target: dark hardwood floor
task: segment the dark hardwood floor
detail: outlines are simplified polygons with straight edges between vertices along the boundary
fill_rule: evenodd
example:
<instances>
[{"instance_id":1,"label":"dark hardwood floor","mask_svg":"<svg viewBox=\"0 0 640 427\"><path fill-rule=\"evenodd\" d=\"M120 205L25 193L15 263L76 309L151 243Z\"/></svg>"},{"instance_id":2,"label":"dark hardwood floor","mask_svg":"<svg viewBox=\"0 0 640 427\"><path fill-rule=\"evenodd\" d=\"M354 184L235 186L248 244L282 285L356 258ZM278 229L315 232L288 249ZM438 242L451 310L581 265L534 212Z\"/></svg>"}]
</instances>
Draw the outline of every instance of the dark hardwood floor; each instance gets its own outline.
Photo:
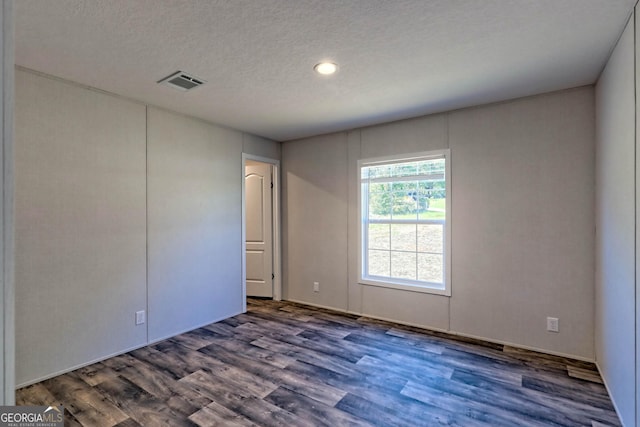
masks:
<instances>
[{"instance_id":1,"label":"dark hardwood floor","mask_svg":"<svg viewBox=\"0 0 640 427\"><path fill-rule=\"evenodd\" d=\"M547 426L620 426L607 393L593 364L472 340L455 338L447 335L291 303L250 299L246 313L19 390L16 398L20 405L65 404L66 426L289 426Z\"/></svg>"}]
</instances>

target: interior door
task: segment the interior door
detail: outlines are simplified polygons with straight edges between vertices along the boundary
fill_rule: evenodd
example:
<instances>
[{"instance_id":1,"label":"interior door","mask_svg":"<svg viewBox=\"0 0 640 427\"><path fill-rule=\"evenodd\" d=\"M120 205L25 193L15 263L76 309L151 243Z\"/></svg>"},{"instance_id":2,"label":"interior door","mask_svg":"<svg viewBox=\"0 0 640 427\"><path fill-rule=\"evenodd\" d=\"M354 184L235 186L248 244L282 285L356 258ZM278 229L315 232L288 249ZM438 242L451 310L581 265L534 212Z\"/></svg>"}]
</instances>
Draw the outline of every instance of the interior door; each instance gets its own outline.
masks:
<instances>
[{"instance_id":1,"label":"interior door","mask_svg":"<svg viewBox=\"0 0 640 427\"><path fill-rule=\"evenodd\" d=\"M245 172L245 199L246 231L246 296L267 297L273 298L273 240L272 217L272 165L266 163L247 161Z\"/></svg>"}]
</instances>

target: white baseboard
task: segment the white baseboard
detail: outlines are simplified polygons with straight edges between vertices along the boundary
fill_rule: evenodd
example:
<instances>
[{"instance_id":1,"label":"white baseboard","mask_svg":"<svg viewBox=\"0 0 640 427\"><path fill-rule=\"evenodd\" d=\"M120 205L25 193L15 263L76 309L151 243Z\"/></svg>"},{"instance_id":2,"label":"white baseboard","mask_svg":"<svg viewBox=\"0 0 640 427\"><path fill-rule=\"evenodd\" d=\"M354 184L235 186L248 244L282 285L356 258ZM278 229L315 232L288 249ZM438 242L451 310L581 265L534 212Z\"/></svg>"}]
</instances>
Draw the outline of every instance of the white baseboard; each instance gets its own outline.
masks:
<instances>
[{"instance_id":1,"label":"white baseboard","mask_svg":"<svg viewBox=\"0 0 640 427\"><path fill-rule=\"evenodd\" d=\"M502 345L507 345L513 347L571 359L595 363L595 359L587 357L563 353L521 344L518 344L475 335L462 333L450 330L423 325L374 315L347 310L326 306L319 305L302 301L288 299L287 301L294 302L305 305L347 313L370 318L418 328L430 331L440 332L455 336L465 337Z\"/></svg>"},{"instance_id":2,"label":"white baseboard","mask_svg":"<svg viewBox=\"0 0 640 427\"><path fill-rule=\"evenodd\" d=\"M287 301L310 306L319 308L326 309L343 313L350 313L348 310L334 307L317 304L311 303L309 302L292 299L282 299L283 301ZM351 313L353 314L359 314L357 313Z\"/></svg>"},{"instance_id":3,"label":"white baseboard","mask_svg":"<svg viewBox=\"0 0 640 427\"><path fill-rule=\"evenodd\" d=\"M241 313L242 312L237 313L222 317L188 329L175 333L173 333L165 337L150 341L140 345L135 346L101 357L94 359L90 361L73 366L23 383L16 385L16 390L48 379L56 377L99 362L142 348L152 345L165 340L193 330L198 329L207 325L232 317Z\"/></svg>"},{"instance_id":4,"label":"white baseboard","mask_svg":"<svg viewBox=\"0 0 640 427\"><path fill-rule=\"evenodd\" d=\"M616 403L613 398L612 394L607 382L606 378L603 374L600 366L598 362L596 360L595 364L608 394L619 420L623 427L626 427L623 422L622 419L621 414Z\"/></svg>"}]
</instances>

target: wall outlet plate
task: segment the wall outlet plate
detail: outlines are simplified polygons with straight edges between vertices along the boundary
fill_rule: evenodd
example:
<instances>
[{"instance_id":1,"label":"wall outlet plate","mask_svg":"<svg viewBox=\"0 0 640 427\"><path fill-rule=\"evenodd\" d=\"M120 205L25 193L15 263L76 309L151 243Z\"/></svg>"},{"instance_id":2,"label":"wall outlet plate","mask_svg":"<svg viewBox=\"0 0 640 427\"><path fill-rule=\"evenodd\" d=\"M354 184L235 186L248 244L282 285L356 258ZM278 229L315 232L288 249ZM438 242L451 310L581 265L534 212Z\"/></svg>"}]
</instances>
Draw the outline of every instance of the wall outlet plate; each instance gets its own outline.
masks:
<instances>
[{"instance_id":1,"label":"wall outlet plate","mask_svg":"<svg viewBox=\"0 0 640 427\"><path fill-rule=\"evenodd\" d=\"M143 310L141 311L137 311L135 314L135 323L136 325L140 325L145 323L146 319L145 311Z\"/></svg>"},{"instance_id":2,"label":"wall outlet plate","mask_svg":"<svg viewBox=\"0 0 640 427\"><path fill-rule=\"evenodd\" d=\"M313 282L313 291L315 292L319 292L319 282Z\"/></svg>"},{"instance_id":3,"label":"wall outlet plate","mask_svg":"<svg viewBox=\"0 0 640 427\"><path fill-rule=\"evenodd\" d=\"M559 319L557 318L551 317L547 317L547 331L554 332L559 332Z\"/></svg>"}]
</instances>

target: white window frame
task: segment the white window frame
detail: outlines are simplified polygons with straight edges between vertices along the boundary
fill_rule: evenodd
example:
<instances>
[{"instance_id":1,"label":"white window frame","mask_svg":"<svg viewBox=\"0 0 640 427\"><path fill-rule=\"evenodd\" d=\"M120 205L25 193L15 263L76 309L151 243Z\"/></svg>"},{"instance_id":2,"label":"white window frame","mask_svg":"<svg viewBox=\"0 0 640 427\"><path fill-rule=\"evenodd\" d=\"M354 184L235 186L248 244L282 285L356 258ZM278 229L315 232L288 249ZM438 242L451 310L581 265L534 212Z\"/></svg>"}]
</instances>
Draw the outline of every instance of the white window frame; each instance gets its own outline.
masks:
<instances>
[{"instance_id":1,"label":"white window frame","mask_svg":"<svg viewBox=\"0 0 640 427\"><path fill-rule=\"evenodd\" d=\"M451 296L451 178L451 158L450 149L441 149L409 154L362 159L357 162L357 196L359 224L358 229L358 282L363 285L367 285L447 296ZM439 284L427 282L421 282L404 279L375 276L366 276L364 270L368 249L368 233L364 232L368 224L367 212L363 207L363 201L361 192L362 186L362 168L364 167L424 160L438 159L445 158L445 189L446 193L445 204L444 244L443 253L443 284ZM417 220L409 223L428 223L428 220Z\"/></svg>"}]
</instances>

